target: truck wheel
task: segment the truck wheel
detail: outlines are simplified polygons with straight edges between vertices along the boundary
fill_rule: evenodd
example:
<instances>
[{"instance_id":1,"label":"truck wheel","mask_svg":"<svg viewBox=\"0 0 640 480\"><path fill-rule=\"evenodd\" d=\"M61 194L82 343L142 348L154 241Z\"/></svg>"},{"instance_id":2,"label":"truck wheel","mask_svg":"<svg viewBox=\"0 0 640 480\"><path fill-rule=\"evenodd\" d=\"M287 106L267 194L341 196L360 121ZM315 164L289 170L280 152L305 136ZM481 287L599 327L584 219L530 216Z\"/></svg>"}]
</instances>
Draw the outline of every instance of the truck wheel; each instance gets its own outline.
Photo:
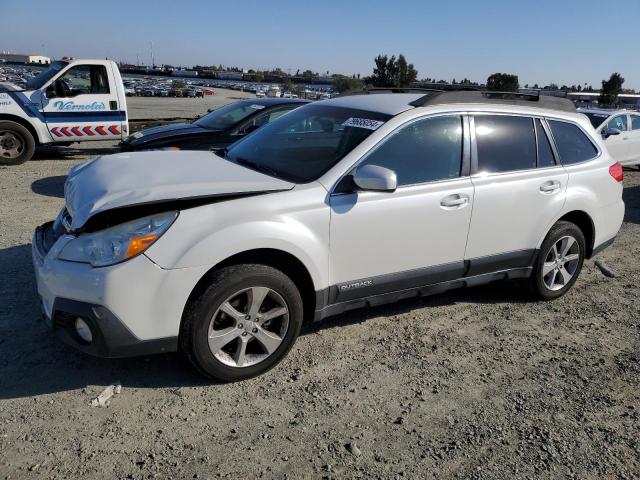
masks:
<instances>
[{"instance_id":1,"label":"truck wheel","mask_svg":"<svg viewBox=\"0 0 640 480\"><path fill-rule=\"evenodd\" d=\"M21 164L29 160L33 156L35 149L35 141L32 135L26 128L19 124L11 121L0 121L0 165L16 165Z\"/></svg>"},{"instance_id":2,"label":"truck wheel","mask_svg":"<svg viewBox=\"0 0 640 480\"><path fill-rule=\"evenodd\" d=\"M243 264L223 268L213 273L208 285L186 310L180 334L180 349L197 369L206 376L223 381L237 381L253 377L265 372L282 360L292 347L299 334L303 318L303 303L300 293L291 279L280 271L269 266L254 264Z\"/></svg>"},{"instance_id":3,"label":"truck wheel","mask_svg":"<svg viewBox=\"0 0 640 480\"><path fill-rule=\"evenodd\" d=\"M535 297L544 300L552 300L565 294L574 284L581 270L585 256L586 244L583 232L575 224L565 221L559 221L551 229L541 246L539 255L529 282L530 289Z\"/></svg>"}]
</instances>

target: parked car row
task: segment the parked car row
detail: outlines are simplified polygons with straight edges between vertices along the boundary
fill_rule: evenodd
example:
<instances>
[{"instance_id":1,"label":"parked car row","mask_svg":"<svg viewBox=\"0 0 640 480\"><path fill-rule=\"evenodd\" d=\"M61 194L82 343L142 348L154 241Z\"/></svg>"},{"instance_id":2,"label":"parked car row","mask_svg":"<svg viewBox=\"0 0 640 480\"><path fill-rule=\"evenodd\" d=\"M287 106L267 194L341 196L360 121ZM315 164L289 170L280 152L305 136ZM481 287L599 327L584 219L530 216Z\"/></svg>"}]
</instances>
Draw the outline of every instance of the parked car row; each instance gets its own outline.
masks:
<instances>
[{"instance_id":1,"label":"parked car row","mask_svg":"<svg viewBox=\"0 0 640 480\"><path fill-rule=\"evenodd\" d=\"M38 289L47 322L62 340L89 354L111 358L180 350L203 375L227 381L246 379L272 369L292 349L304 320L319 320L352 309L506 279L519 280L537 299L550 300L563 296L576 282L584 261L613 243L623 219L622 168L607 150L606 141L568 100L539 97L535 100L484 92L357 94L314 103L266 104L253 99L226 107L172 133L179 142L181 129L203 137L196 142L218 142L217 132L237 131L239 125L259 128L218 151L142 151L103 156L71 169L65 187L65 204L57 218L34 231L33 256ZM168 141L161 129L143 132L128 143L155 146ZM257 119L266 113L269 117L261 127Z\"/></svg>"}]
</instances>

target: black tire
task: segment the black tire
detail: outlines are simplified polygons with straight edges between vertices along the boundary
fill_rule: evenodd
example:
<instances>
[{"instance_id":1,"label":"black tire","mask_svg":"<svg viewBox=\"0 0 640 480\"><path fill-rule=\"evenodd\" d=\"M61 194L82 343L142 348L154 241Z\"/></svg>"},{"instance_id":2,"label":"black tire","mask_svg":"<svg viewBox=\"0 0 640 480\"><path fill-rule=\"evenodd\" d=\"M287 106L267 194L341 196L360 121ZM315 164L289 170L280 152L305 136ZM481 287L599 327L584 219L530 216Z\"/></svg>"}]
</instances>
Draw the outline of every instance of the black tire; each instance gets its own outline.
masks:
<instances>
[{"instance_id":1,"label":"black tire","mask_svg":"<svg viewBox=\"0 0 640 480\"><path fill-rule=\"evenodd\" d=\"M303 303L300 293L291 279L279 270L268 266L256 264L242 264L219 269L210 276L208 285L186 309L181 328L179 344L181 350L196 369L209 378L227 382L243 380L262 374L272 368L286 356L298 337L303 320ZM288 327L277 349L263 360L253 365L241 367L227 365L215 356L209 345L209 328L214 316L223 303L235 294L251 287L266 287L274 292L285 302L288 309ZM256 341L249 333L250 342ZM236 326L242 331L242 327L236 322ZM233 341L241 342L239 338Z\"/></svg>"},{"instance_id":2,"label":"black tire","mask_svg":"<svg viewBox=\"0 0 640 480\"><path fill-rule=\"evenodd\" d=\"M18 123L10 121L0 121L0 165L19 165L31 159L35 151L35 141L28 129ZM19 151L17 155L9 153L10 149Z\"/></svg>"},{"instance_id":3,"label":"black tire","mask_svg":"<svg viewBox=\"0 0 640 480\"><path fill-rule=\"evenodd\" d=\"M552 300L561 297L573 286L579 275L585 258L586 246L584 235L580 228L571 222L558 221L551 229L542 244L528 285L531 292L537 299L546 300ZM569 262L563 265L564 271L571 273L571 278L566 283L562 282L563 277L559 271L555 272L558 276L558 283L554 285L554 272L549 272L545 277L544 272L545 263L553 263L554 259L553 247L565 237L574 238L576 247L571 247L571 255L578 254L577 263ZM549 288L550 282L555 289Z\"/></svg>"}]
</instances>

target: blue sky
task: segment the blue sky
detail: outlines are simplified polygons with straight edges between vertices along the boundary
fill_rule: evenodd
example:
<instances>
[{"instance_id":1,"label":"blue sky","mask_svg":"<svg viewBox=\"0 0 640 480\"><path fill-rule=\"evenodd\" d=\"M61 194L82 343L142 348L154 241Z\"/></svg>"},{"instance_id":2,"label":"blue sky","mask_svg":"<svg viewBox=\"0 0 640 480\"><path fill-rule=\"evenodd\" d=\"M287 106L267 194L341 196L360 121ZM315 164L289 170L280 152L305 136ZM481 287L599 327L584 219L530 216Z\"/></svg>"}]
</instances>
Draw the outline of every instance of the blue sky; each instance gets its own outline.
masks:
<instances>
[{"instance_id":1,"label":"blue sky","mask_svg":"<svg viewBox=\"0 0 640 480\"><path fill-rule=\"evenodd\" d=\"M195 64L221 64L257 68L309 69L322 72L370 75L375 55L403 53L416 66L420 78L428 77L484 80L493 72L517 73L522 85L553 82L560 84L592 83L595 88L614 71L619 71L626 79L625 87L640 89L640 68L637 34L640 17L640 0L619 0L612 2L597 0L565 0L403 1L327 0L320 2L273 0L180 1L118 0L99 2L90 1L0 0L3 21L0 30L0 50L41 53L51 56L104 57L125 61L149 63L151 41L157 62L188 66Z\"/></svg>"}]
</instances>

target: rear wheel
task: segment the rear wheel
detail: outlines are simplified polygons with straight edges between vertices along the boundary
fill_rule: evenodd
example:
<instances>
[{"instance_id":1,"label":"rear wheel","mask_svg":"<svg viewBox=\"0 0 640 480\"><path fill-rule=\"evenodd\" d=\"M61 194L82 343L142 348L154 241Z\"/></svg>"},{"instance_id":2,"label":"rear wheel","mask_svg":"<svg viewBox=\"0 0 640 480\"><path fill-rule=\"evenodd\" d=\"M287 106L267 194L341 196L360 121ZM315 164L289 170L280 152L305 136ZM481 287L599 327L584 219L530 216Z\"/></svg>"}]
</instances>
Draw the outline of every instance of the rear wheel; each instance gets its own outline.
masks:
<instances>
[{"instance_id":1,"label":"rear wheel","mask_svg":"<svg viewBox=\"0 0 640 480\"><path fill-rule=\"evenodd\" d=\"M235 381L253 377L265 372L277 364L288 353L299 334L303 317L303 306L300 294L292 280L279 270L263 265L249 265L245 264L222 268L213 274L209 285L187 310L180 334L180 347L194 366L206 376L224 381Z\"/></svg>"},{"instance_id":2,"label":"rear wheel","mask_svg":"<svg viewBox=\"0 0 640 480\"><path fill-rule=\"evenodd\" d=\"M33 156L35 149L35 140L29 131L23 126L15 122L9 121L0 121L0 165L16 165L21 164L27 161Z\"/></svg>"},{"instance_id":3,"label":"rear wheel","mask_svg":"<svg viewBox=\"0 0 640 480\"><path fill-rule=\"evenodd\" d=\"M555 299L565 294L574 284L581 270L585 256L586 244L582 231L572 222L561 221L554 225L542 244L530 281L530 288L536 297L546 300Z\"/></svg>"}]
</instances>

